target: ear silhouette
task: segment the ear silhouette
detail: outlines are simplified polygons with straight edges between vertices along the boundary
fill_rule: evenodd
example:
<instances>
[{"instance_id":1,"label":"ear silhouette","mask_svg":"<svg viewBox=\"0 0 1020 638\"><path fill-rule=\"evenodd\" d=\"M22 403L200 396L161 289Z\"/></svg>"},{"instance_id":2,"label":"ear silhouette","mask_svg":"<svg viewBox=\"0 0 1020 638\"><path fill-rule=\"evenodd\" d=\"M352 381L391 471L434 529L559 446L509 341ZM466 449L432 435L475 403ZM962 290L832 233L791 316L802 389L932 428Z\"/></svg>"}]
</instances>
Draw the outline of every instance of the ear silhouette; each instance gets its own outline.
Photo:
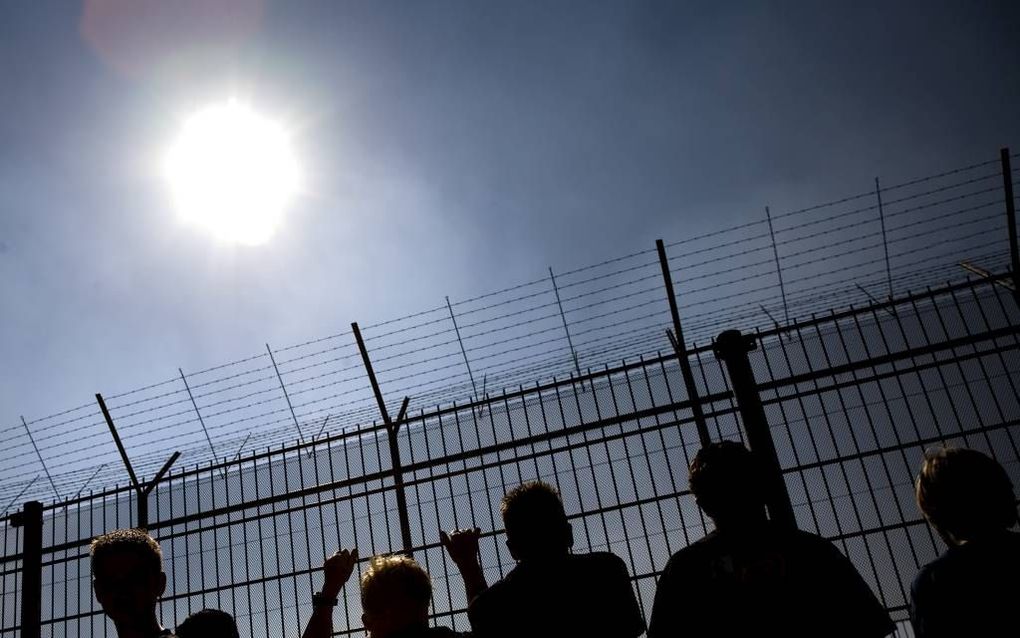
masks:
<instances>
[{"instance_id":1,"label":"ear silhouette","mask_svg":"<svg viewBox=\"0 0 1020 638\"><path fill-rule=\"evenodd\" d=\"M505 542L506 546L508 549L513 559L519 561L520 559L517 553L515 546L508 536Z\"/></svg>"}]
</instances>

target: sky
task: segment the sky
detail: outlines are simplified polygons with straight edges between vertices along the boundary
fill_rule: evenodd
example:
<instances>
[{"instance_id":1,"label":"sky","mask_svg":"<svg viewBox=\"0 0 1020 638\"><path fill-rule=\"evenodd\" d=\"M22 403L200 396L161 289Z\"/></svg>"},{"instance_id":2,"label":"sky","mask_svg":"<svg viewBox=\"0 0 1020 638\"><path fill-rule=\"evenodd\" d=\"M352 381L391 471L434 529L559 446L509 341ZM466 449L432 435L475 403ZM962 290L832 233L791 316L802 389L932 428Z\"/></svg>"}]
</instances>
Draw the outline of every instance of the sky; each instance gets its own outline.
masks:
<instances>
[{"instance_id":1,"label":"sky","mask_svg":"<svg viewBox=\"0 0 1020 638\"><path fill-rule=\"evenodd\" d=\"M1013 2L788 3L584 2L134 2L7 2L0 10L0 356L0 425L9 426L89 402L95 392L115 393L259 352L339 332L352 322L373 323L544 276L549 265L561 271L651 247L658 237L672 240L759 218L764 205L786 210L865 190L876 176L897 181L995 157L1000 146L1020 147L1020 86L1010 72L1020 66L1020 8ZM259 247L229 246L178 222L160 165L180 122L197 108L233 96L291 126L305 184L278 235Z\"/></svg>"}]
</instances>

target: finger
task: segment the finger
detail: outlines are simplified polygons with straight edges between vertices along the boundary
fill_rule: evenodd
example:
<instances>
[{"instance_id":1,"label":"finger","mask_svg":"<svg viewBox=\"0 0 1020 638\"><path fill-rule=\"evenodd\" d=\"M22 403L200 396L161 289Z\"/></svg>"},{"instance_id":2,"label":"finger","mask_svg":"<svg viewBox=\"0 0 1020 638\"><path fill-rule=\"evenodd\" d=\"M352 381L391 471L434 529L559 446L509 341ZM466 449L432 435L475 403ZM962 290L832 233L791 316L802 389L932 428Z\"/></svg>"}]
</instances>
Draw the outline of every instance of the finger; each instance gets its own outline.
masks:
<instances>
[{"instance_id":1,"label":"finger","mask_svg":"<svg viewBox=\"0 0 1020 638\"><path fill-rule=\"evenodd\" d=\"M353 562L357 562L358 558L358 551L357 547L354 547L351 552L350 556Z\"/></svg>"},{"instance_id":2,"label":"finger","mask_svg":"<svg viewBox=\"0 0 1020 638\"><path fill-rule=\"evenodd\" d=\"M444 530L440 530L439 534L441 543L445 548L449 549L450 545L450 537ZM455 530L454 534L458 533Z\"/></svg>"}]
</instances>

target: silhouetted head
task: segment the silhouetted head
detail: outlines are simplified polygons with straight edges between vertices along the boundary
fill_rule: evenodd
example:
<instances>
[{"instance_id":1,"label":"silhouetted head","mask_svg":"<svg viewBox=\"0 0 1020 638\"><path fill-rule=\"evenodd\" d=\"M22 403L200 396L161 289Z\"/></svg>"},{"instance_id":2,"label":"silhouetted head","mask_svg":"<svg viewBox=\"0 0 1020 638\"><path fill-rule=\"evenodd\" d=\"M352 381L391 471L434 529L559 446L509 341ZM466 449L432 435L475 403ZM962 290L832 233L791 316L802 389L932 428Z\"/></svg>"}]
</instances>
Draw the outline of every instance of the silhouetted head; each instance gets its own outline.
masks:
<instances>
[{"instance_id":1,"label":"silhouetted head","mask_svg":"<svg viewBox=\"0 0 1020 638\"><path fill-rule=\"evenodd\" d=\"M948 544L956 545L1012 527L1018 519L1012 483L1002 466L989 456L972 449L946 447L926 452L916 483L916 497L923 515Z\"/></svg>"},{"instance_id":2,"label":"silhouetted head","mask_svg":"<svg viewBox=\"0 0 1020 638\"><path fill-rule=\"evenodd\" d=\"M755 456L739 442L721 441L702 448L696 455L689 468L689 481L691 490L701 508L716 524L719 529L734 525L765 520L765 504L762 488L762 474Z\"/></svg>"},{"instance_id":3,"label":"silhouetted head","mask_svg":"<svg viewBox=\"0 0 1020 638\"><path fill-rule=\"evenodd\" d=\"M239 633L234 618L227 612L217 609L203 609L188 616L176 629L177 638L239 638Z\"/></svg>"},{"instance_id":4,"label":"silhouetted head","mask_svg":"<svg viewBox=\"0 0 1020 638\"><path fill-rule=\"evenodd\" d=\"M138 529L122 529L100 536L93 540L90 548L94 590L98 601L106 613L118 627L147 629L155 620L155 607L166 586L166 577L162 570L162 555L159 545L146 531Z\"/></svg>"},{"instance_id":5,"label":"silhouetted head","mask_svg":"<svg viewBox=\"0 0 1020 638\"><path fill-rule=\"evenodd\" d=\"M238 632L238 624L234 622L234 617L221 609L203 609L190 616L177 627L176 638L242 638Z\"/></svg>"},{"instance_id":6,"label":"silhouetted head","mask_svg":"<svg viewBox=\"0 0 1020 638\"><path fill-rule=\"evenodd\" d=\"M501 511L507 537L507 547L514 558L521 561L547 558L568 553L573 544L573 534L558 492L549 484L539 481L530 481L511 490L502 498Z\"/></svg>"},{"instance_id":7,"label":"silhouetted head","mask_svg":"<svg viewBox=\"0 0 1020 638\"><path fill-rule=\"evenodd\" d=\"M413 627L423 627L427 625L429 607L432 594L431 580L423 568L412 558L401 555L373 556L361 580L361 593L363 612L362 621L372 638L386 638L394 633Z\"/></svg>"}]
</instances>

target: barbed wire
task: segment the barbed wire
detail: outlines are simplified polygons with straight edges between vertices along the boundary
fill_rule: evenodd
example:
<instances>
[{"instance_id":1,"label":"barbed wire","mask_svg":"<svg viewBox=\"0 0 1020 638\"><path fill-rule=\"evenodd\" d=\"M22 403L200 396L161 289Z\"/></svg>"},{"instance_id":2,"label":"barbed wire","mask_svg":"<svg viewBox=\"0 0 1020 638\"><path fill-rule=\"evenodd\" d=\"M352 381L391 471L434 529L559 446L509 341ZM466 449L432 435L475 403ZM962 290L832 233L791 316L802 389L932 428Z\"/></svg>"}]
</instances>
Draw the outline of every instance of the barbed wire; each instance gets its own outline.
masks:
<instances>
[{"instance_id":1,"label":"barbed wire","mask_svg":"<svg viewBox=\"0 0 1020 638\"><path fill-rule=\"evenodd\" d=\"M707 342L723 327L772 326L777 316L793 317L875 298L869 289L887 294L885 276L892 277L896 293L968 275L956 263L967 259L1000 269L1007 263L1004 217L991 210L1001 203L1001 184L983 185L1002 176L986 169L999 161L990 160L773 215L774 236L761 218L666 244L688 342ZM467 400L522 383L580 372L587 366L657 353L666 347L664 329L670 325L656 252L650 248L537 279L361 327L386 397L411 396L415 408ZM180 376L104 396L140 473L150 472L163 461L167 447L182 448L195 462L237 453L232 449L247 434L248 445L275 445L295 438L299 431L329 421L331 432L376 419L378 415L350 329L184 374L191 397ZM46 460L62 467L53 475L62 492L79 490L79 482L103 461L109 466L92 479L96 488L120 477L119 459L108 442L109 432L96 404L88 403L26 421ZM3 469L0 473L0 495L21 490L38 471L38 459L30 449L26 429L20 422L0 429ZM484 384L480 390L469 381L465 358ZM284 403L281 383L294 401L293 415ZM200 429L196 406L211 436L207 441ZM879 208L878 193L897 193ZM879 253L890 249L890 272ZM779 272L786 287L785 305L779 290ZM268 353L285 355L276 358L277 374ZM40 483L32 488L42 493L49 488Z\"/></svg>"}]
</instances>

